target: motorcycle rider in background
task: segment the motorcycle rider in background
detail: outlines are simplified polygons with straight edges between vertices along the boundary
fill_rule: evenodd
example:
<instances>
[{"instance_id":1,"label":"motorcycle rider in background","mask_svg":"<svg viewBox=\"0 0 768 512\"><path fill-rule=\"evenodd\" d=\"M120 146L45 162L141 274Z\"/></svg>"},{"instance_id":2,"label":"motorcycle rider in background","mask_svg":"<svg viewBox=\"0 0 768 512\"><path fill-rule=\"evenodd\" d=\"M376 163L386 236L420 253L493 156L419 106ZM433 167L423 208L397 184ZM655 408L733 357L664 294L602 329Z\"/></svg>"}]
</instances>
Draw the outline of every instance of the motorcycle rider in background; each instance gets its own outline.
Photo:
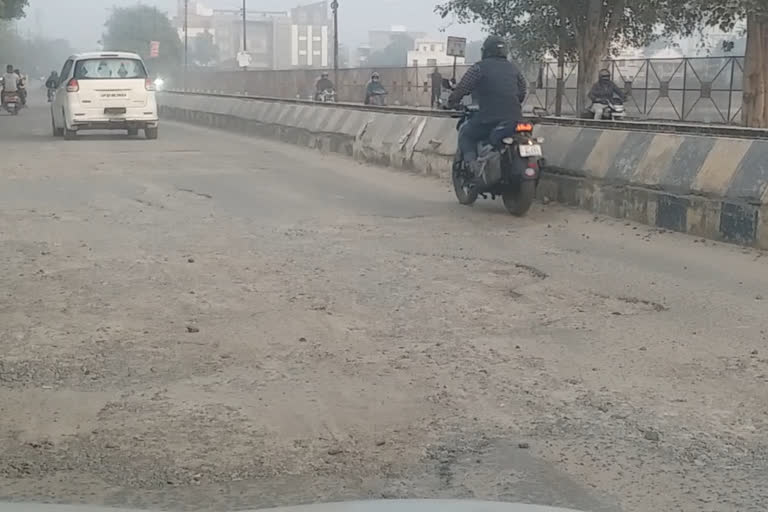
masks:
<instances>
[{"instance_id":1,"label":"motorcycle rider in background","mask_svg":"<svg viewBox=\"0 0 768 512\"><path fill-rule=\"evenodd\" d=\"M57 71L52 71L45 83L47 89L48 101L51 102L53 98L54 92L58 85L59 79Z\"/></svg>"},{"instance_id":2,"label":"motorcycle rider in background","mask_svg":"<svg viewBox=\"0 0 768 512\"><path fill-rule=\"evenodd\" d=\"M376 104L380 105L384 102L380 99L387 94L386 90L380 82L380 76L378 72L375 72L371 74L371 79L367 85L364 103L366 105Z\"/></svg>"},{"instance_id":3,"label":"motorcycle rider in background","mask_svg":"<svg viewBox=\"0 0 768 512\"><path fill-rule=\"evenodd\" d=\"M619 88L611 79L611 72L607 69L603 69L599 71L599 77L598 82L594 84L587 97L593 102L588 111L593 112L595 120L601 120L606 106L612 104L617 97L623 103L626 97L624 91Z\"/></svg>"},{"instance_id":4,"label":"motorcycle rider in background","mask_svg":"<svg viewBox=\"0 0 768 512\"><path fill-rule=\"evenodd\" d=\"M323 71L320 78L316 81L315 88L316 88L315 95L315 99L317 102L320 98L323 92L328 90L331 91L335 90L334 84L329 78L329 74L327 71Z\"/></svg>"},{"instance_id":5,"label":"motorcycle rider in background","mask_svg":"<svg viewBox=\"0 0 768 512\"><path fill-rule=\"evenodd\" d=\"M22 106L26 106L27 101L26 78L21 73L19 69L15 69L14 72L18 77L18 91Z\"/></svg>"},{"instance_id":6,"label":"motorcycle rider in background","mask_svg":"<svg viewBox=\"0 0 768 512\"><path fill-rule=\"evenodd\" d=\"M8 64L6 68L6 73L2 77L2 92L0 92L0 96L2 104L2 106L5 106L5 99L6 93L17 93L19 90L19 76L14 71L13 65Z\"/></svg>"},{"instance_id":7,"label":"motorcycle rider in background","mask_svg":"<svg viewBox=\"0 0 768 512\"><path fill-rule=\"evenodd\" d=\"M517 66L508 59L508 50L505 40L498 36L489 36L482 46L482 60L469 68L448 99L449 108L458 108L463 98L471 94L480 109L462 128L459 134L458 145L465 162L476 177L482 171L478 162L477 144L489 136L492 131L503 122L517 122L523 119L522 106L527 94L527 81Z\"/></svg>"}]
</instances>

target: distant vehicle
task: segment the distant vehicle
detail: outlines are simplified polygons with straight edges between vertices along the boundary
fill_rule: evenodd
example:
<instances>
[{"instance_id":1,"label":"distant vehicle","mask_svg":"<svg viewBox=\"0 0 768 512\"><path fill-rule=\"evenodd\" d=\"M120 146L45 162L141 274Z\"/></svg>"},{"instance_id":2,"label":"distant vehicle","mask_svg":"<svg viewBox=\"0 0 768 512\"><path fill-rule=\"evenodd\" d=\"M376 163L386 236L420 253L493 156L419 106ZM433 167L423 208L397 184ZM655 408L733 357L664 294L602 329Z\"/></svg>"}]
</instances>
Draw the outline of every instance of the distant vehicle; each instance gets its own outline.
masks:
<instances>
[{"instance_id":1,"label":"distant vehicle","mask_svg":"<svg viewBox=\"0 0 768 512\"><path fill-rule=\"evenodd\" d=\"M326 89L317 94L316 100L322 103L336 103L336 94L335 90L331 89Z\"/></svg>"},{"instance_id":2,"label":"distant vehicle","mask_svg":"<svg viewBox=\"0 0 768 512\"><path fill-rule=\"evenodd\" d=\"M621 121L625 119L626 115L624 104L620 99L615 98L609 102L596 103L592 104L587 112L585 112L583 117L587 119L595 119L595 112L600 113L598 109L602 108L602 112L600 116L600 120L606 120Z\"/></svg>"},{"instance_id":3,"label":"distant vehicle","mask_svg":"<svg viewBox=\"0 0 768 512\"><path fill-rule=\"evenodd\" d=\"M20 97L17 92L3 92L3 108L9 113L13 116L17 115L22 107L22 102Z\"/></svg>"},{"instance_id":4,"label":"distant vehicle","mask_svg":"<svg viewBox=\"0 0 768 512\"><path fill-rule=\"evenodd\" d=\"M60 79L51 108L53 136L63 136L69 140L75 139L79 131L87 130L126 130L129 136L135 136L142 129L147 139L158 139L158 112L155 94L156 83L149 78L144 62L138 54L122 52L95 52L73 55L67 59L60 74Z\"/></svg>"}]
</instances>

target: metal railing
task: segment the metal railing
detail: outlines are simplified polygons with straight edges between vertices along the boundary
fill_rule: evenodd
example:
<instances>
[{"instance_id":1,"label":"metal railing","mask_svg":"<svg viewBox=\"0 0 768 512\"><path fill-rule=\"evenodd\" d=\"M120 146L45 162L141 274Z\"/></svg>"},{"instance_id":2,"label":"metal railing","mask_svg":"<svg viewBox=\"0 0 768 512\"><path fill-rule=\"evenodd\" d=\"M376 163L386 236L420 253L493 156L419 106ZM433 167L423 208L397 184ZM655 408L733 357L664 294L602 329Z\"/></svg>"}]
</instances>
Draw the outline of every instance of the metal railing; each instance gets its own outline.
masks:
<instances>
[{"instance_id":1,"label":"metal railing","mask_svg":"<svg viewBox=\"0 0 768 512\"><path fill-rule=\"evenodd\" d=\"M744 57L703 57L699 58L617 60L605 61L605 67L610 70L614 81L625 90L628 96L625 106L628 117L651 120L668 120L722 124L740 124L742 109ZM552 111L556 102L557 86L557 63L544 62L541 66L533 94L538 105ZM563 115L574 115L577 95L577 64L568 63L565 70L565 84L563 102Z\"/></svg>"},{"instance_id":2,"label":"metal railing","mask_svg":"<svg viewBox=\"0 0 768 512\"><path fill-rule=\"evenodd\" d=\"M740 124L742 107L744 57L703 57L698 58L608 60L604 66L611 71L614 81L629 94L626 103L627 117L639 120L665 120L717 124ZM189 91L241 94L282 98L311 98L319 70L196 71L173 77L172 87ZM366 86L373 71L377 71L389 93L388 104L417 107L430 107L432 98L431 77L434 68L410 68L367 69L361 68L339 70L338 75L330 77L336 82L338 100L346 102L363 102ZM546 61L522 66L530 84L526 108L540 107L554 113L557 93L557 63ZM565 71L562 110L563 115L576 116L577 78L577 63L567 63ZM440 73L445 77L452 76L452 67L439 67ZM458 66L457 77L461 79L468 66Z\"/></svg>"}]
</instances>

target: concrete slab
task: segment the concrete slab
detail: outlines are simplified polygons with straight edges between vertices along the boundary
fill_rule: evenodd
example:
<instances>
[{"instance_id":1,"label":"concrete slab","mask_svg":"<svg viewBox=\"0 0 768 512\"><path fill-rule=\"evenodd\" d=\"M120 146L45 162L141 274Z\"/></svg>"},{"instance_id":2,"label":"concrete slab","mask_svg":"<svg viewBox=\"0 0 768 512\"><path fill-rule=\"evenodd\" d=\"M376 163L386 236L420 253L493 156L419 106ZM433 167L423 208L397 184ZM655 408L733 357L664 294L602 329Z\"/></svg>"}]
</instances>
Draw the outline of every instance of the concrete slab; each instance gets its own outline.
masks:
<instances>
[{"instance_id":1,"label":"concrete slab","mask_svg":"<svg viewBox=\"0 0 768 512\"><path fill-rule=\"evenodd\" d=\"M582 129L581 133L577 136L572 145L572 164L566 167L571 169L582 170L586 175L597 178L603 178L611 166L627 135L624 131L605 132L592 129Z\"/></svg>"},{"instance_id":2,"label":"concrete slab","mask_svg":"<svg viewBox=\"0 0 768 512\"><path fill-rule=\"evenodd\" d=\"M727 192L725 197L756 202L760 201L768 188L768 142L762 141L753 141L750 148L744 156L739 167Z\"/></svg>"},{"instance_id":3,"label":"concrete slab","mask_svg":"<svg viewBox=\"0 0 768 512\"><path fill-rule=\"evenodd\" d=\"M752 145L752 141L731 139L716 139L714 144L702 166L692 186L694 192L714 196L725 197L728 189L736 171L742 159Z\"/></svg>"}]
</instances>

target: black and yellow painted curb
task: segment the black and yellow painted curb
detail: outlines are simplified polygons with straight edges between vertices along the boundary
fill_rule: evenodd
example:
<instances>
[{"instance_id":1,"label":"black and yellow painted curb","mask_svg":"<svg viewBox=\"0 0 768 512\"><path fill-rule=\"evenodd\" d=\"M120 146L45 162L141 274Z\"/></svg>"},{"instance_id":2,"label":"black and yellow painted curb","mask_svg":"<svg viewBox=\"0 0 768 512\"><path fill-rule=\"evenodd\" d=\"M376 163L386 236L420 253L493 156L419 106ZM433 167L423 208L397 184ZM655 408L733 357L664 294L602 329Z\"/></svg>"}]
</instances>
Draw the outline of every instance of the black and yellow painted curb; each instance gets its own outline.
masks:
<instances>
[{"instance_id":1,"label":"black and yellow painted curb","mask_svg":"<svg viewBox=\"0 0 768 512\"><path fill-rule=\"evenodd\" d=\"M540 196L599 213L702 237L768 249L768 141L692 135L660 134L642 131L574 127L546 124L537 126L535 134L545 139L546 168L539 192ZM188 95L168 95L161 98L161 113L168 117L275 139L353 156L357 159L444 177L448 175L456 148L455 119L367 112L341 108L290 105L256 100Z\"/></svg>"}]
</instances>

